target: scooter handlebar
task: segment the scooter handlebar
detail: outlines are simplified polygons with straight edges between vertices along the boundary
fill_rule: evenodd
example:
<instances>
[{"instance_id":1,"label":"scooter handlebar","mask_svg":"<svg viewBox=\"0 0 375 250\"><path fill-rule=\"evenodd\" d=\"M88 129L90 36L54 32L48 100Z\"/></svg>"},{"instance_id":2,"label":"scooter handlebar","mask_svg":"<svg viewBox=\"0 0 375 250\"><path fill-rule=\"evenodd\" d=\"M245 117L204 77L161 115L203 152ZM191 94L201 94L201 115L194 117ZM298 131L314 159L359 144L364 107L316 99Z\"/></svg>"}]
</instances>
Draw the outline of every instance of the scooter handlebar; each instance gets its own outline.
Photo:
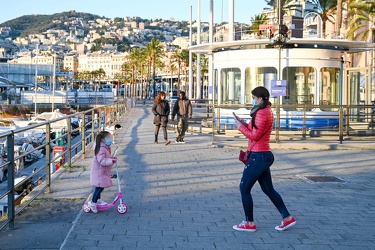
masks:
<instances>
[{"instance_id":1,"label":"scooter handlebar","mask_svg":"<svg viewBox=\"0 0 375 250\"><path fill-rule=\"evenodd\" d=\"M114 152L112 156L116 156L117 152L119 148L120 147L117 147Z\"/></svg>"}]
</instances>

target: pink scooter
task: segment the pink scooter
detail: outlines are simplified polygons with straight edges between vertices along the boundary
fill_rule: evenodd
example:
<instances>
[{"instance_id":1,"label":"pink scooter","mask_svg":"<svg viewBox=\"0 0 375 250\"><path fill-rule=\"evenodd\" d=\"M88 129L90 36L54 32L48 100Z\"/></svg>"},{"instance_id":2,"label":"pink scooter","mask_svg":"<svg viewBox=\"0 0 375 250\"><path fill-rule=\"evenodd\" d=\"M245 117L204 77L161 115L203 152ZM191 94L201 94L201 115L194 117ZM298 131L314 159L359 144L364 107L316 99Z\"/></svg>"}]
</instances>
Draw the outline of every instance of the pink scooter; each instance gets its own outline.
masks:
<instances>
[{"instance_id":1,"label":"pink scooter","mask_svg":"<svg viewBox=\"0 0 375 250\"><path fill-rule=\"evenodd\" d=\"M117 207L117 212L121 214L125 214L128 210L128 206L124 203L122 197L122 193L119 178L118 165L116 161L116 175L118 187L118 192L115 198L111 203L104 205L97 205L97 211L106 210L114 206L119 199L121 201ZM82 207L83 211L87 213L89 213L91 210L89 206L88 205L88 200L86 200ZM116 153L118 149L118 148L115 151L114 155L113 153L114 157ZM89 199L91 196L90 194L90 196Z\"/></svg>"}]
</instances>

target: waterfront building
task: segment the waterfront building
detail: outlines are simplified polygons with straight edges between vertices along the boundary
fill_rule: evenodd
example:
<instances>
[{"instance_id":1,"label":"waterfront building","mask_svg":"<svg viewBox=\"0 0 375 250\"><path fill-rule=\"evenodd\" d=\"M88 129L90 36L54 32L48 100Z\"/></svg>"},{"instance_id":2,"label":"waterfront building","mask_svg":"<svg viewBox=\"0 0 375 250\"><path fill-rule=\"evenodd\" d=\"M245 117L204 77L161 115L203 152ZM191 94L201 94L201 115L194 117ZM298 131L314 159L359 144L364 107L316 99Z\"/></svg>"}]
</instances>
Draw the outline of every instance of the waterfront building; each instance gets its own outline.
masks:
<instances>
[{"instance_id":1,"label":"waterfront building","mask_svg":"<svg viewBox=\"0 0 375 250\"><path fill-rule=\"evenodd\" d=\"M327 126L327 118L319 119L324 115L333 117L334 122L329 124L330 128L338 125L338 105L370 105L375 98L374 89L373 69L369 63L374 44L360 41L352 41L339 39L303 38L290 37L289 33L251 40L235 40L234 15L234 0L231 0L229 9L228 36L228 41L216 41L213 36L209 38L209 43L198 44L189 48L192 53L205 54L209 57L209 100L218 105L228 105L230 111L221 109L221 114L216 113L219 118L233 122L232 113L235 104L251 105L252 97L251 90L258 86L263 86L269 89L272 97L271 102L275 104L286 105L281 111L284 116L293 117L301 122L303 114L298 111L305 110L304 105L311 106L312 127L323 125ZM362 120L363 110L359 107L348 110L350 115L357 115L358 122ZM194 91L193 84L189 84L189 98ZM291 122L289 118L284 120L284 126L288 127L287 123ZM209 29L213 29L213 22L211 21ZM213 14L213 3L209 12ZM320 104L319 108L313 107ZM366 113L370 112L368 107Z\"/></svg>"},{"instance_id":2,"label":"waterfront building","mask_svg":"<svg viewBox=\"0 0 375 250\"><path fill-rule=\"evenodd\" d=\"M102 69L105 71L106 78L113 79L115 75L121 73L121 67L126 60L128 54L127 52L123 53L117 53L119 52L113 53L94 52L92 53L88 53L84 55L78 55L78 72L91 71Z\"/></svg>"}]
</instances>

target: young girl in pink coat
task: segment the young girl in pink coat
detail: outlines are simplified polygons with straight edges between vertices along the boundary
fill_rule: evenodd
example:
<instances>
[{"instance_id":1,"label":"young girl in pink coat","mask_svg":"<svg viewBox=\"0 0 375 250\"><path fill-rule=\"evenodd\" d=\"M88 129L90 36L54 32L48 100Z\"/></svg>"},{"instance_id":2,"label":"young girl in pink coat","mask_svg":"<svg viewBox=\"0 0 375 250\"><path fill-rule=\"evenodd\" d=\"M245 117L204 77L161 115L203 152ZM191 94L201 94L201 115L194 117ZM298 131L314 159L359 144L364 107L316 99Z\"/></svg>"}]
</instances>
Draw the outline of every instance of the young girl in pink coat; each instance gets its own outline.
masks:
<instances>
[{"instance_id":1,"label":"young girl in pink coat","mask_svg":"<svg viewBox=\"0 0 375 250\"><path fill-rule=\"evenodd\" d=\"M90 172L90 182L95 188L92 198L92 201L89 201L88 204L93 213L97 213L97 204L104 205L107 203L101 200L100 201L101 194L104 189L112 186L111 174L111 169L113 165L117 162L117 157L112 157L110 145L111 146L113 139L112 135L106 131L102 131L97 135L95 143L94 156L92 166Z\"/></svg>"}]
</instances>

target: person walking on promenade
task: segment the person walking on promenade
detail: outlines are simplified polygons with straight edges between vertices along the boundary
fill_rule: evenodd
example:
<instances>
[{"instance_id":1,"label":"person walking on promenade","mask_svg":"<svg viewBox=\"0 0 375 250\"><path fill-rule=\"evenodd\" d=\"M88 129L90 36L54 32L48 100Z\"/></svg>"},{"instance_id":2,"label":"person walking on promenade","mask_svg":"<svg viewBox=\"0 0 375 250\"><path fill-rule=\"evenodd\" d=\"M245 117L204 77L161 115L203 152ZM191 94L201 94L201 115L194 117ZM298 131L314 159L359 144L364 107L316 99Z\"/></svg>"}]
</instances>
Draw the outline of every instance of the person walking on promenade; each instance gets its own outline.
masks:
<instances>
[{"instance_id":1,"label":"person walking on promenade","mask_svg":"<svg viewBox=\"0 0 375 250\"><path fill-rule=\"evenodd\" d=\"M245 217L245 221L233 226L233 229L240 231L248 231L252 232L256 231L256 226L253 217L253 200L251 194L251 190L257 180L260 185L262 190L269 198L278 210L283 218L281 225L275 227L276 230L282 231L296 224L295 218L290 215L286 207L282 198L273 186L270 168L274 161L274 156L270 149L269 141L273 126L273 115L269 99L270 95L268 90L264 87L257 87L252 90L253 104L254 106L250 112L251 120L248 124L242 119L234 115L237 127L240 132L248 138L248 150L250 153L247 163L244 168L242 177L240 183L240 190Z\"/></svg>"},{"instance_id":2,"label":"person walking on promenade","mask_svg":"<svg viewBox=\"0 0 375 250\"><path fill-rule=\"evenodd\" d=\"M184 139L186 131L187 131L188 127L188 119L192 118L192 106L190 100L187 99L184 91L180 91L179 98L175 103L173 108L172 115L172 119L173 121L177 113L177 123L176 138L175 142L178 143L185 143Z\"/></svg>"},{"instance_id":3,"label":"person walking on promenade","mask_svg":"<svg viewBox=\"0 0 375 250\"><path fill-rule=\"evenodd\" d=\"M170 142L167 137L167 129L168 117L170 112L170 108L169 104L167 100L165 100L166 96L165 92L161 91L156 98L152 108L152 111L154 115L155 133L155 138L154 143L158 145L158 136L160 128L160 126L162 126L165 143L166 146L170 144Z\"/></svg>"},{"instance_id":4,"label":"person walking on promenade","mask_svg":"<svg viewBox=\"0 0 375 250\"><path fill-rule=\"evenodd\" d=\"M94 156L93 161L90 172L90 183L95 187L93 195L92 200L88 202L88 205L92 211L92 212L97 213L97 204L105 205L108 204L100 199L102 191L106 188L112 186L111 173L111 169L113 165L117 162L117 157L112 156L110 147L112 143L113 138L110 132L106 131L101 131L97 136L95 141L94 152Z\"/></svg>"}]
</instances>

